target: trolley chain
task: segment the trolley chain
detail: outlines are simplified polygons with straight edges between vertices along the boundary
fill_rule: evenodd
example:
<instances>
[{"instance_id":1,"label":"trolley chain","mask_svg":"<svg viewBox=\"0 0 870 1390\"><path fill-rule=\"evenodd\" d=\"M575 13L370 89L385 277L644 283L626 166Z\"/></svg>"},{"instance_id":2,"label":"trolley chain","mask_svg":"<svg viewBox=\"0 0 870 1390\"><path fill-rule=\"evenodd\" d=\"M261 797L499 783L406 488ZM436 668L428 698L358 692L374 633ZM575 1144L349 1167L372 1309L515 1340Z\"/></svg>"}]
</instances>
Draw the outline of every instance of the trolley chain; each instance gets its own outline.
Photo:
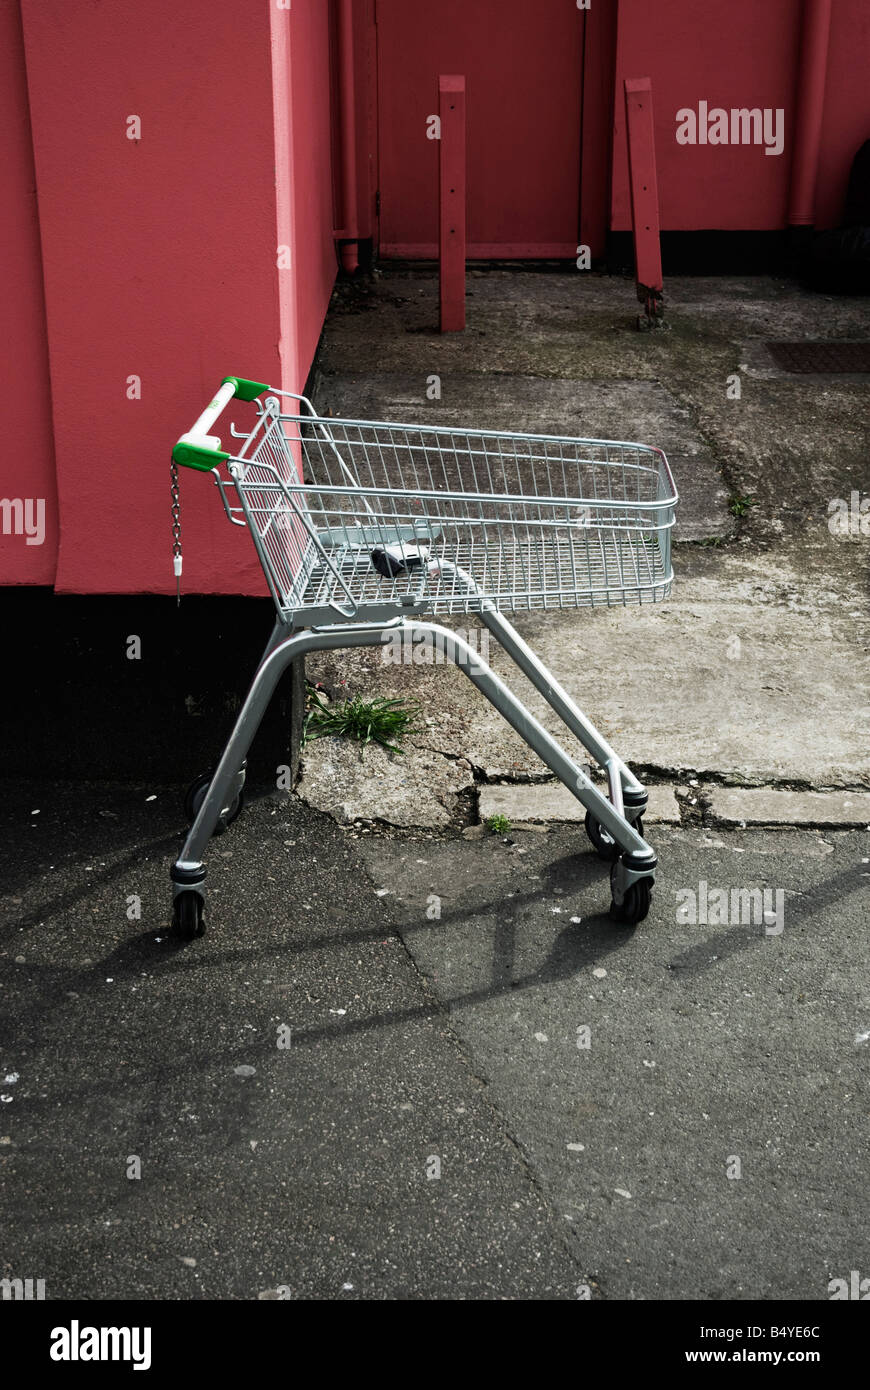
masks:
<instances>
[{"instance_id":1,"label":"trolley chain","mask_svg":"<svg viewBox=\"0 0 870 1390\"><path fill-rule=\"evenodd\" d=\"M173 567L176 580L176 587L177 605L180 606L180 581L182 570L181 524L179 481L178 480L178 467L173 458L171 462L171 513L173 544Z\"/></svg>"}]
</instances>

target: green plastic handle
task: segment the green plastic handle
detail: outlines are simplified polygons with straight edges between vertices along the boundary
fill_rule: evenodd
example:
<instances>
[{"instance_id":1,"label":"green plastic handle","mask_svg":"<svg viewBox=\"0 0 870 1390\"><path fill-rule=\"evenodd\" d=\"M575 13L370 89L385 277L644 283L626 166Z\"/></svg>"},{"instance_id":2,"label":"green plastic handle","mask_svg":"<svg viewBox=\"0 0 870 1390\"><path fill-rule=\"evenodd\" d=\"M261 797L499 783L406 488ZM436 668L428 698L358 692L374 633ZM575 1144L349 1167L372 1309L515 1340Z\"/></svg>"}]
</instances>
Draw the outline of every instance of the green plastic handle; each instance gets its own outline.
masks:
<instances>
[{"instance_id":1,"label":"green plastic handle","mask_svg":"<svg viewBox=\"0 0 870 1390\"><path fill-rule=\"evenodd\" d=\"M172 449L172 458L175 464L203 471L210 471L219 463L227 460L231 457L229 453L197 443L193 440L180 440ZM264 392L272 389L266 384L235 376L229 376L222 379L221 386L229 384L233 387L234 395L245 402L251 402ZM214 419L221 413L217 397L203 414L207 416L210 410Z\"/></svg>"},{"instance_id":2,"label":"green plastic handle","mask_svg":"<svg viewBox=\"0 0 870 1390\"><path fill-rule=\"evenodd\" d=\"M223 378L221 384L232 383L235 389L236 396L243 401L250 402L257 398L264 391L273 389L267 384L253 381L244 378L233 376Z\"/></svg>"},{"instance_id":3,"label":"green plastic handle","mask_svg":"<svg viewBox=\"0 0 870 1390\"><path fill-rule=\"evenodd\" d=\"M219 463L227 460L231 457L229 453L183 441L176 444L172 451L172 459L176 464L202 471L210 471Z\"/></svg>"}]
</instances>

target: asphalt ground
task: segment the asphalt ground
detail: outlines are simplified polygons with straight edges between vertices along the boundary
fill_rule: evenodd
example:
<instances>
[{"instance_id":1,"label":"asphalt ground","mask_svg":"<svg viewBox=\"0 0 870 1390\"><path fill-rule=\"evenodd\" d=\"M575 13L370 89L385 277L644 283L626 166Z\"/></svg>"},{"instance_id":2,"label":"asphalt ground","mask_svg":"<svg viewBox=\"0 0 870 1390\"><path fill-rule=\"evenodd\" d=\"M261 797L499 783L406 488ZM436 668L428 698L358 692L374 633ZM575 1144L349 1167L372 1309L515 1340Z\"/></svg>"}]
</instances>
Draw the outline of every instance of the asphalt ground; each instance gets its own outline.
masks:
<instances>
[{"instance_id":1,"label":"asphalt ground","mask_svg":"<svg viewBox=\"0 0 870 1390\"><path fill-rule=\"evenodd\" d=\"M870 1272L866 1171L870 1013L866 934L870 839L868 832L654 830L662 865L649 919L633 932L609 923L607 874L576 828L476 840L355 834L283 793L254 797L238 822L209 848L209 932L187 945L170 938L168 867L182 832L179 789L145 785L5 783L2 814L3 916L0 958L0 1216L2 1277L45 1279L47 1299L748 1299L828 1299L831 1279ZM782 933L743 923L693 926L676 921L676 901L701 885L782 890Z\"/></svg>"},{"instance_id":2,"label":"asphalt ground","mask_svg":"<svg viewBox=\"0 0 870 1390\"><path fill-rule=\"evenodd\" d=\"M468 1061L443 1007L422 981L350 842L326 819L284 796L255 800L228 833L212 842L209 885L210 929L204 939L182 945L169 936L169 864L179 847L180 793L142 786L7 786L4 798L4 921L0 962L0 1095L0 1153L3 1277L45 1279L47 1299L448 1298L571 1298L577 1260L554 1233L549 1204Z\"/></svg>"},{"instance_id":3,"label":"asphalt ground","mask_svg":"<svg viewBox=\"0 0 870 1390\"><path fill-rule=\"evenodd\" d=\"M415 855L371 840L367 855L379 883L395 893L399 927L425 981L435 989L488 1092L550 1199L594 1294L617 1299L827 1299L829 1280L869 1266L867 1169L870 996L867 930L870 881L870 833L722 832L654 826L648 833L661 858L650 916L634 932L615 927L608 918L607 867L592 855L579 828L465 842L460 851L443 841ZM733 889L762 890L781 910L769 923L749 921L748 898L731 898ZM421 903L440 898L440 921L421 920ZM727 920L714 923L721 888L728 890ZM700 910L706 896L708 924L677 920Z\"/></svg>"}]
</instances>

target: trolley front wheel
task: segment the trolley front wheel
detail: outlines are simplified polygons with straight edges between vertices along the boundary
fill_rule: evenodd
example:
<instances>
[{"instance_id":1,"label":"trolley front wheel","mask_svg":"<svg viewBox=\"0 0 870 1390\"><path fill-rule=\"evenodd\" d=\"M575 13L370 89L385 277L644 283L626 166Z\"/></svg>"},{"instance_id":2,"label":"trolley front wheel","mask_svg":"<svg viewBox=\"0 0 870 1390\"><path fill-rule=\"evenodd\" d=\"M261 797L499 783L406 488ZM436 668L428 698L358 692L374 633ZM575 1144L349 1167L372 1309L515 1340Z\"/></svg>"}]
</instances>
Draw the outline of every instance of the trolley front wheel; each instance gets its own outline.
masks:
<instances>
[{"instance_id":1,"label":"trolley front wheel","mask_svg":"<svg viewBox=\"0 0 870 1390\"><path fill-rule=\"evenodd\" d=\"M184 813L190 825L194 823L204 800L212 779L213 773L209 772L199 776L189 787L184 799ZM213 832L215 836L223 834L240 814L244 803L244 793L240 788L230 805L222 810Z\"/></svg>"},{"instance_id":2,"label":"trolley front wheel","mask_svg":"<svg viewBox=\"0 0 870 1390\"><path fill-rule=\"evenodd\" d=\"M200 894L191 890L179 893L174 900L173 907L172 934L182 939L189 940L202 936L205 932L204 911L204 900Z\"/></svg>"},{"instance_id":3,"label":"trolley front wheel","mask_svg":"<svg viewBox=\"0 0 870 1390\"><path fill-rule=\"evenodd\" d=\"M596 820L591 812L587 811L585 819L585 827L587 835L597 854L604 860L612 861L618 858L621 852L616 842L607 830ZM633 827L642 838L644 833L642 816L638 816L632 823Z\"/></svg>"},{"instance_id":4,"label":"trolley front wheel","mask_svg":"<svg viewBox=\"0 0 870 1390\"><path fill-rule=\"evenodd\" d=\"M635 926L646 918L650 907L653 882L651 878L644 877L631 884L626 890L621 904L617 904L615 900L611 900L610 915L612 920L624 926ZM611 870L611 885L612 891L618 864L614 863Z\"/></svg>"}]
</instances>

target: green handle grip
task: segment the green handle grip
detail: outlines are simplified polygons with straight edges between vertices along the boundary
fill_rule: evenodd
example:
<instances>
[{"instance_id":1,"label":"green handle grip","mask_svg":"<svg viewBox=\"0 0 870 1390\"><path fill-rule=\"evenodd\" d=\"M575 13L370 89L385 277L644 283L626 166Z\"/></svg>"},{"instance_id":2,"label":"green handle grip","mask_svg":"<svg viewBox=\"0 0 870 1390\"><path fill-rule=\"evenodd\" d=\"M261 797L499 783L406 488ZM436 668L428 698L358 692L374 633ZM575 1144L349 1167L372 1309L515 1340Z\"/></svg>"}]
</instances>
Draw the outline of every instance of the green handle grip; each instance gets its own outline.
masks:
<instances>
[{"instance_id":1,"label":"green handle grip","mask_svg":"<svg viewBox=\"0 0 870 1390\"><path fill-rule=\"evenodd\" d=\"M179 441L172 450L172 459L178 465L192 468L201 471L210 471L220 462L225 461L231 457L230 453L183 441Z\"/></svg>"},{"instance_id":2,"label":"green handle grip","mask_svg":"<svg viewBox=\"0 0 870 1390\"><path fill-rule=\"evenodd\" d=\"M272 389L270 385L235 376L228 376L223 379L221 384L232 383L235 389L235 393L238 398L247 402L253 401L264 391Z\"/></svg>"},{"instance_id":3,"label":"green handle grip","mask_svg":"<svg viewBox=\"0 0 870 1390\"><path fill-rule=\"evenodd\" d=\"M230 458L230 454L196 441L207 436L210 427L220 414L233 395L246 402L254 401L262 392L272 389L266 384L235 376L228 376L221 381L221 388L231 385L232 393L224 397L220 391L195 424L187 437L182 437L173 448L172 457L175 464L203 471L210 471L219 463Z\"/></svg>"}]
</instances>

